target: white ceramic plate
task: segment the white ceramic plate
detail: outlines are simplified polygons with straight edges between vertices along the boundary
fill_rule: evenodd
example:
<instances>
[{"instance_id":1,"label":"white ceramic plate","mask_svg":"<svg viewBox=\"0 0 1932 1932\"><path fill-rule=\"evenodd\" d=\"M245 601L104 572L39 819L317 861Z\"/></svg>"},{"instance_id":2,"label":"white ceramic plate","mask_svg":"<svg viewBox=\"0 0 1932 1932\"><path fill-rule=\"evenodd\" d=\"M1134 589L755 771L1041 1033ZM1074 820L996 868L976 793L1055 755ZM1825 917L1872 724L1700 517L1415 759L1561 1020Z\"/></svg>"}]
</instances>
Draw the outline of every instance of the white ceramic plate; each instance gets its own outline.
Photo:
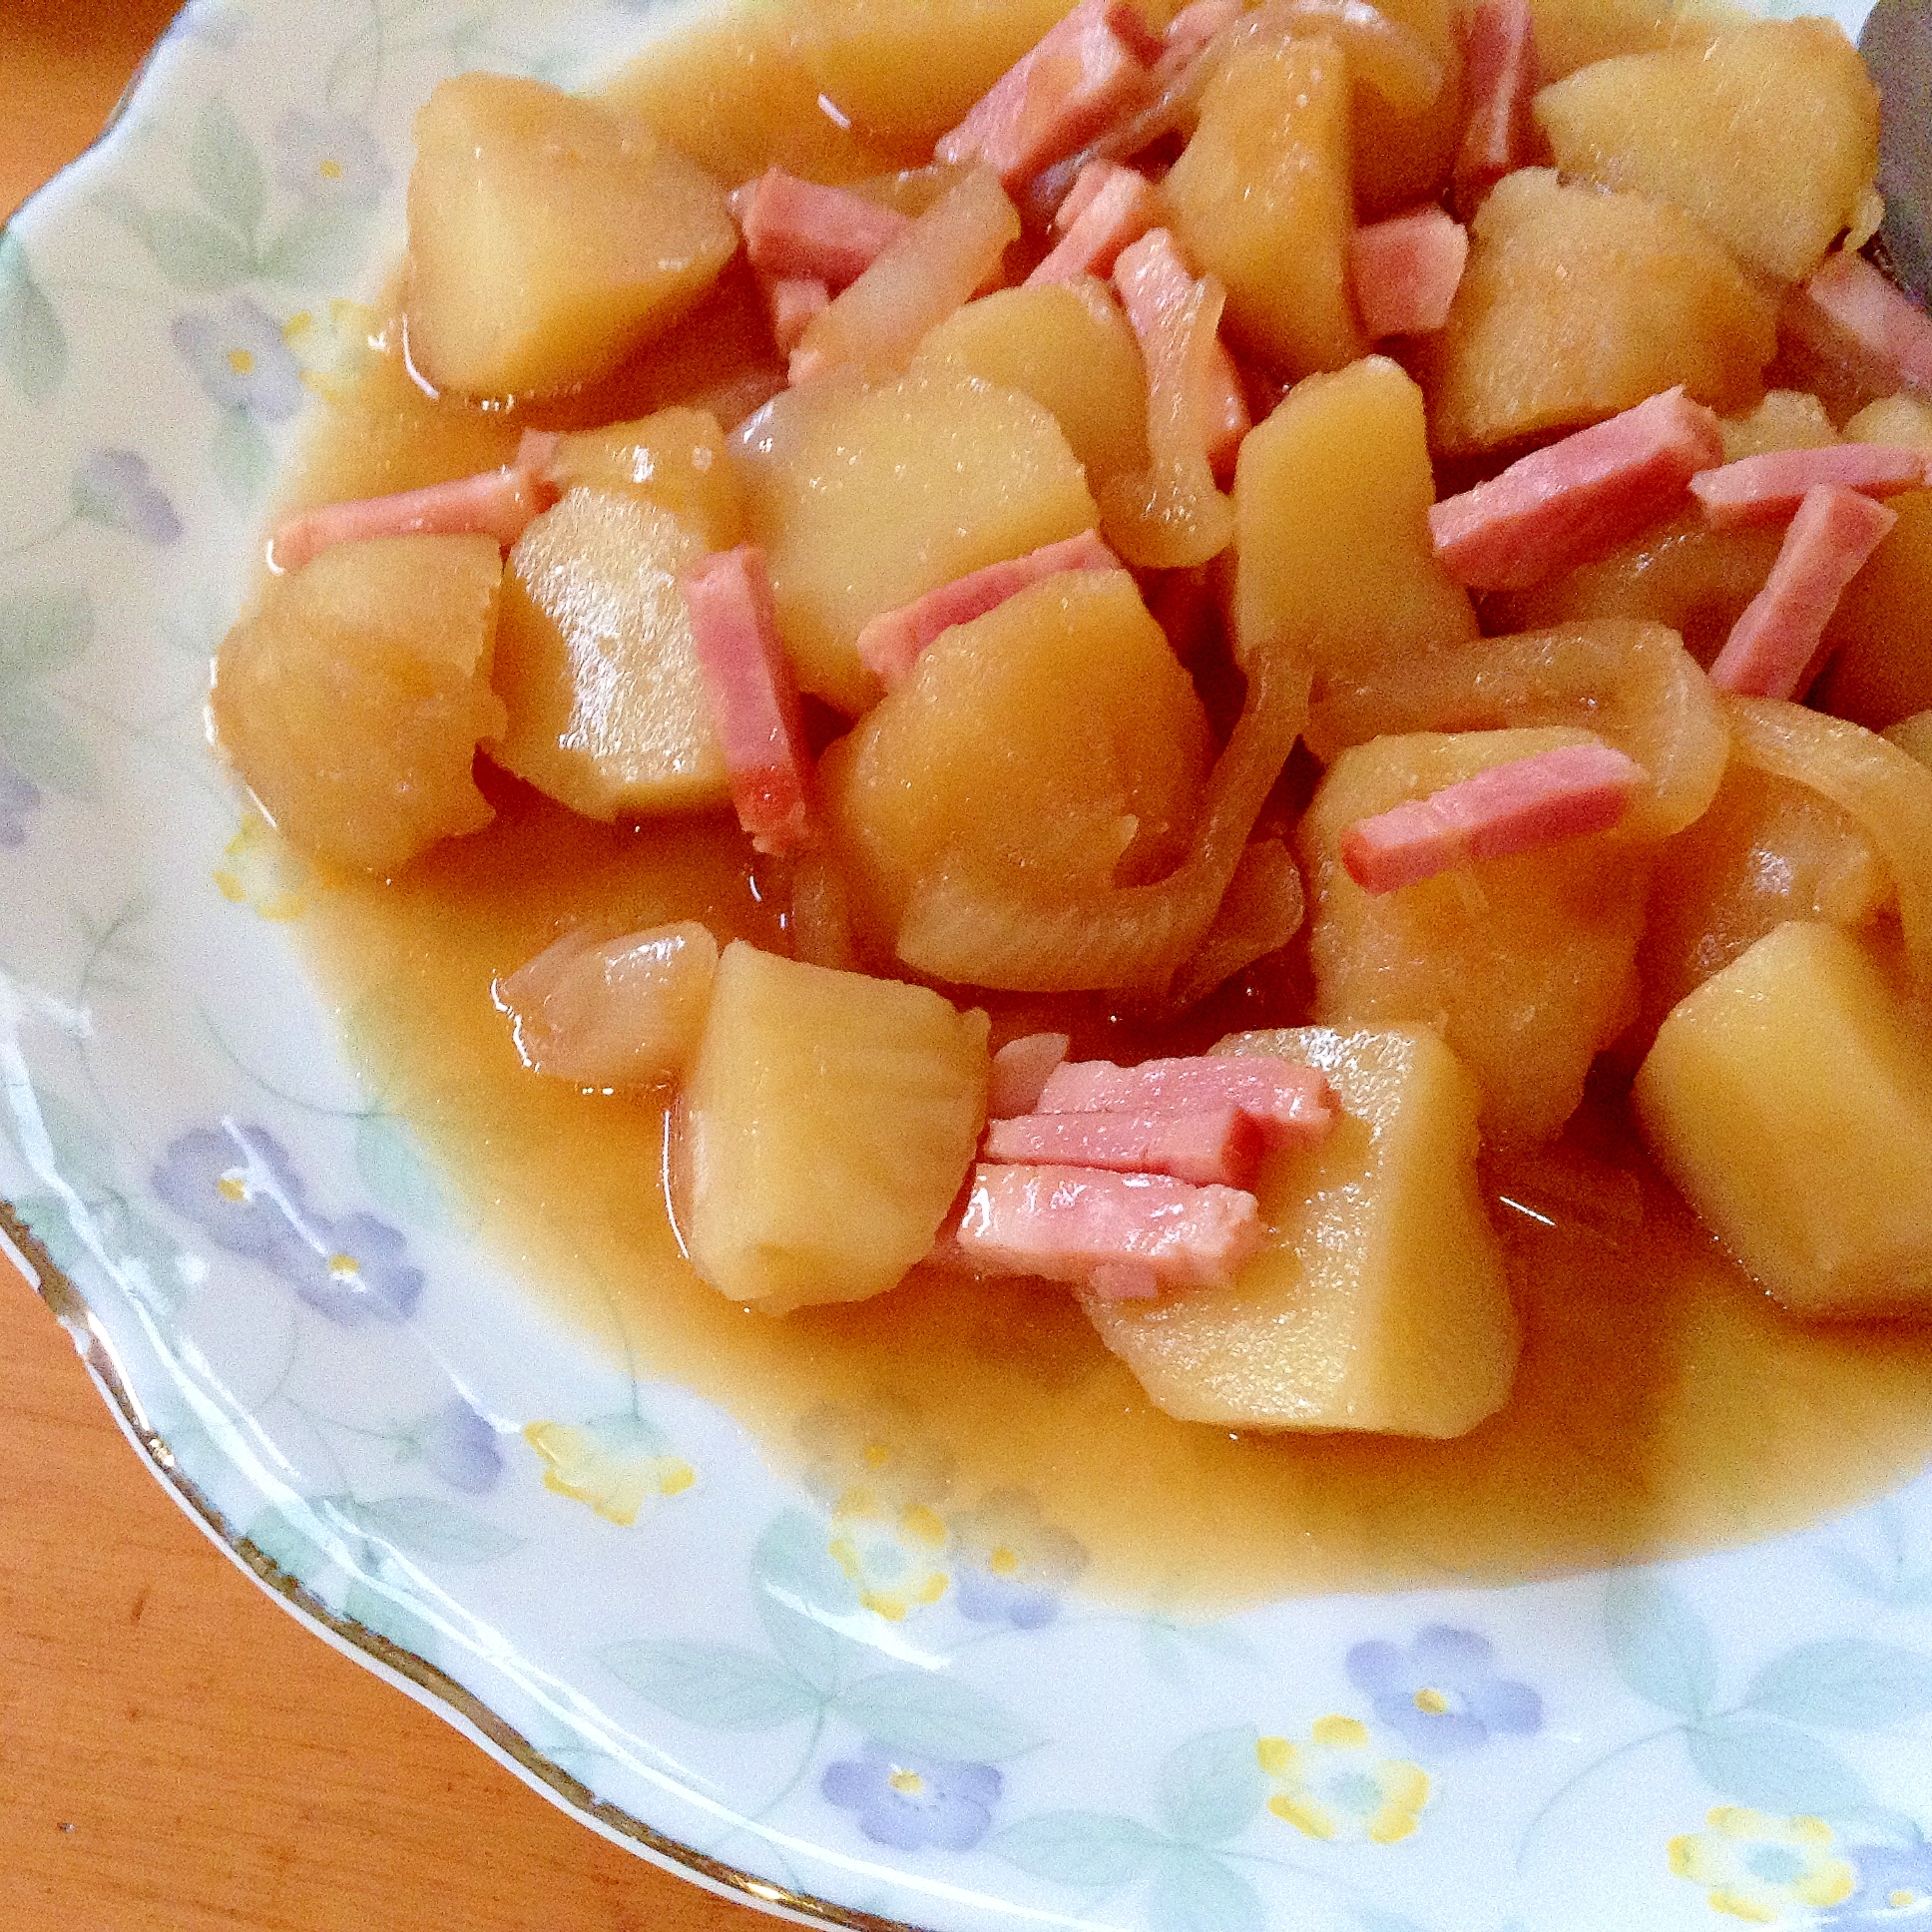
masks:
<instances>
[{"instance_id":1,"label":"white ceramic plate","mask_svg":"<svg viewBox=\"0 0 1932 1932\"><path fill-rule=\"evenodd\" d=\"M1628 1932L1748 1920L1875 1927L1932 1913L1932 1490L1922 1481L1859 1516L1771 1545L1666 1568L1514 1588L1293 1602L1205 1628L1086 1611L1053 1580L1060 1542L1041 1529L1017 1576L988 1573L965 1535L930 1557L938 1599L890 1623L859 1603L820 1502L774 1477L728 1417L676 1386L636 1385L562 1331L471 1241L406 1126L358 1083L279 923L300 894L253 839L201 735L207 657L237 607L275 464L302 423L305 372L328 359L330 297L372 292L398 249L410 112L444 73L479 64L587 83L663 17L644 6L453 0L220 0L191 7L161 48L115 133L11 225L0 254L0 1184L43 1248L43 1285L158 1468L251 1570L354 1652L408 1683L588 1820L713 1883L826 1918L900 1920L952 1932L1073 1924L1147 1932Z\"/></svg>"}]
</instances>

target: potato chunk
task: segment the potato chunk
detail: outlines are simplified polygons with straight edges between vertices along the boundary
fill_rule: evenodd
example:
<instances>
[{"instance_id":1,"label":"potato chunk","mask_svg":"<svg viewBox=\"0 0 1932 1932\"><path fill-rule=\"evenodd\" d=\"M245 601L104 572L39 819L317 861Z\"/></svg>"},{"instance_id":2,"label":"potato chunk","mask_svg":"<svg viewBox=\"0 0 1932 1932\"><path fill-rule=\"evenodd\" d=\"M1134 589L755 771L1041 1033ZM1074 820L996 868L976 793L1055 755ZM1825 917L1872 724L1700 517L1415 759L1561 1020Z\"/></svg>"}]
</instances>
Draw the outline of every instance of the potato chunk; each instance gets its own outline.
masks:
<instances>
[{"instance_id":1,"label":"potato chunk","mask_svg":"<svg viewBox=\"0 0 1932 1932\"><path fill-rule=\"evenodd\" d=\"M292 842L312 853L372 872L393 873L437 839L481 829L495 814L472 780L476 744L503 729L504 708L489 686L503 570L498 545L486 535L386 537L336 546L269 587L259 610L231 631L218 656L212 710L221 741L266 812Z\"/></svg>"},{"instance_id":2,"label":"potato chunk","mask_svg":"<svg viewBox=\"0 0 1932 1932\"><path fill-rule=\"evenodd\" d=\"M1329 37L1300 38L1238 24L1225 35L1226 52L1203 96L1199 129L1162 184L1173 227L1197 272L1217 276L1227 289L1226 323L1234 339L1287 376L1340 367L1362 352L1347 274L1347 242L1353 224L1349 142L1351 96L1346 58Z\"/></svg>"},{"instance_id":3,"label":"potato chunk","mask_svg":"<svg viewBox=\"0 0 1932 1932\"><path fill-rule=\"evenodd\" d=\"M745 492L747 537L766 551L781 634L803 689L854 715L876 700L880 686L856 656L856 639L867 620L978 569L1098 526L1099 514L1076 457L1051 414L1029 396L949 371L927 370L869 390L833 376L780 396L736 431L730 448Z\"/></svg>"},{"instance_id":4,"label":"potato chunk","mask_svg":"<svg viewBox=\"0 0 1932 1932\"><path fill-rule=\"evenodd\" d=\"M1534 114L1564 174L1671 203L1696 218L1746 264L1790 282L1807 277L1851 221L1873 182L1878 160L1879 99L1862 62L1840 28L1827 20L1753 22L1721 35L1706 47L1683 46L1600 61L1541 91Z\"/></svg>"},{"instance_id":5,"label":"potato chunk","mask_svg":"<svg viewBox=\"0 0 1932 1932\"><path fill-rule=\"evenodd\" d=\"M706 553L704 540L675 517L638 497L577 487L531 525L508 559L494 683L508 710L509 725L491 752L496 761L576 811L603 820L724 801L727 794L725 765L712 720L679 577Z\"/></svg>"},{"instance_id":6,"label":"potato chunk","mask_svg":"<svg viewBox=\"0 0 1932 1932\"><path fill-rule=\"evenodd\" d=\"M976 889L1006 903L1052 905L1058 898L1161 876L1187 844L1211 747L1200 700L1126 571L1063 573L1025 590L974 621L941 633L898 686L820 763L821 794L861 934L885 957L898 943L900 920L914 887ZM994 934L983 959L950 963L951 975L991 986L1004 983Z\"/></svg>"},{"instance_id":7,"label":"potato chunk","mask_svg":"<svg viewBox=\"0 0 1932 1932\"><path fill-rule=\"evenodd\" d=\"M1716 242L1680 210L1638 196L1561 183L1550 170L1520 170L1498 183L1474 221L1469 261L1445 330L1430 342L1422 359L1436 445L1443 454L1468 453L1599 420L1680 383L1697 400L1724 410L1755 400L1761 371L1776 346L1773 309Z\"/></svg>"},{"instance_id":8,"label":"potato chunk","mask_svg":"<svg viewBox=\"0 0 1932 1932\"><path fill-rule=\"evenodd\" d=\"M719 183L629 115L533 81L473 71L442 83L415 119L417 154L409 185L408 331L413 364L436 387L475 397L556 393L601 377L697 299L735 252L739 239Z\"/></svg>"},{"instance_id":9,"label":"potato chunk","mask_svg":"<svg viewBox=\"0 0 1932 1932\"><path fill-rule=\"evenodd\" d=\"M1256 638L1277 639L1304 653L1317 675L1469 643L1478 629L1469 598L1437 562L1426 515L1435 498L1421 391L1396 363L1372 355L1337 373L1307 376L1241 444L1234 490L1237 529L1233 627L1237 653L1244 656Z\"/></svg>"},{"instance_id":10,"label":"potato chunk","mask_svg":"<svg viewBox=\"0 0 1932 1932\"><path fill-rule=\"evenodd\" d=\"M727 1296L777 1314L808 1304L863 1299L891 1288L927 1252L967 1173L984 1120L990 1064L987 1016L961 1012L927 989L787 960L734 940L720 957L707 1022L683 1101L682 1148L683 1231L697 1271Z\"/></svg>"},{"instance_id":11,"label":"potato chunk","mask_svg":"<svg viewBox=\"0 0 1932 1932\"><path fill-rule=\"evenodd\" d=\"M707 550L733 549L742 538L742 506L735 477L726 454L724 434L715 414L703 408L672 407L643 418L563 435L551 464L551 474L563 490L578 486L636 496L679 518L701 536Z\"/></svg>"},{"instance_id":12,"label":"potato chunk","mask_svg":"<svg viewBox=\"0 0 1932 1932\"><path fill-rule=\"evenodd\" d=\"M913 358L911 371L947 371L1028 395L1051 412L1085 471L1090 490L1103 505L1149 465L1147 379L1139 346L1123 309L1099 280L1083 277L1068 283L1004 289L967 304L931 331ZM1115 537L1103 513L1102 533Z\"/></svg>"},{"instance_id":13,"label":"potato chunk","mask_svg":"<svg viewBox=\"0 0 1932 1932\"><path fill-rule=\"evenodd\" d=\"M1343 752L1331 766L1302 820L1297 843L1312 901L1310 944L1317 1021L1343 1027L1420 1023L1434 1024L1482 1084L1484 1133L1506 1143L1535 1144L1555 1134L1579 1104L1591 1062L1633 1016L1637 997L1635 955L1642 927L1650 845L1616 830L1470 866L1375 897L1354 884L1339 859L1339 836L1350 823L1466 779L1480 770L1589 738L1590 732L1553 727L1381 737Z\"/></svg>"},{"instance_id":14,"label":"potato chunk","mask_svg":"<svg viewBox=\"0 0 1932 1932\"><path fill-rule=\"evenodd\" d=\"M1082 1298L1105 1343L1131 1367L1160 1408L1182 1418L1240 1428L1373 1431L1441 1438L1463 1434L1504 1404L1514 1373L1519 1338L1500 1246L1476 1183L1478 1092L1474 1081L1436 1034L1419 1027L1345 1034L1319 1028L1230 1036L1215 1053L1269 1054L1321 1068L1336 1091L1343 1117L1325 1142L1269 1157L1257 1182L1266 1244L1227 1288L1171 1294L1146 1302Z\"/></svg>"},{"instance_id":15,"label":"potato chunk","mask_svg":"<svg viewBox=\"0 0 1932 1932\"><path fill-rule=\"evenodd\" d=\"M1454 0L1383 0L1376 10L1413 34L1443 71L1443 86L1428 107L1394 106L1355 76L1350 142L1357 219L1370 222L1436 199L1447 181L1461 136L1465 107L1459 12Z\"/></svg>"},{"instance_id":16,"label":"potato chunk","mask_svg":"<svg viewBox=\"0 0 1932 1932\"><path fill-rule=\"evenodd\" d=\"M1633 1089L1639 1114L1658 1159L1720 1241L1788 1308L1815 1317L1932 1309L1932 1046L1861 942L1833 926L1793 921L1777 928L1684 1001L1666 1021Z\"/></svg>"}]
</instances>

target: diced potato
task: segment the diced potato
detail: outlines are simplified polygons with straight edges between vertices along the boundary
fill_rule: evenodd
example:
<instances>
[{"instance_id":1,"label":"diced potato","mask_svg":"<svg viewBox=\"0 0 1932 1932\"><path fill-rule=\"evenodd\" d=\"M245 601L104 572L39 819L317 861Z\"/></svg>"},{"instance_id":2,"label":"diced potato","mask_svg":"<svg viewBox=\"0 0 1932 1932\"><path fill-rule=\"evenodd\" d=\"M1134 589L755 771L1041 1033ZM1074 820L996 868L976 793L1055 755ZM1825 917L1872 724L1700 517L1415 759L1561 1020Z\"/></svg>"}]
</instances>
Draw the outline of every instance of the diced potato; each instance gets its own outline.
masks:
<instances>
[{"instance_id":1,"label":"diced potato","mask_svg":"<svg viewBox=\"0 0 1932 1932\"><path fill-rule=\"evenodd\" d=\"M408 328L413 364L436 387L475 397L554 393L595 380L670 322L712 283L738 247L738 235L718 182L629 115L530 80L473 72L442 82L415 119L417 158L409 181Z\"/></svg>"},{"instance_id":2,"label":"diced potato","mask_svg":"<svg viewBox=\"0 0 1932 1932\"><path fill-rule=\"evenodd\" d=\"M678 578L707 552L705 540L670 513L637 496L579 487L534 521L511 553L506 574L493 682L508 709L509 724L491 752L496 761L580 813L603 820L723 802L727 794L726 775Z\"/></svg>"},{"instance_id":3,"label":"diced potato","mask_svg":"<svg viewBox=\"0 0 1932 1932\"><path fill-rule=\"evenodd\" d=\"M1052 415L1029 396L946 371L929 370L868 390L832 376L782 395L742 426L730 446L745 495L747 536L766 551L780 631L803 689L854 715L878 698L878 682L855 655L857 634L869 619L977 569L1098 526L1099 514L1077 459Z\"/></svg>"},{"instance_id":4,"label":"diced potato","mask_svg":"<svg viewBox=\"0 0 1932 1932\"><path fill-rule=\"evenodd\" d=\"M1072 0L802 0L792 11L796 51L823 98L860 134L922 157L1070 8Z\"/></svg>"},{"instance_id":5,"label":"diced potato","mask_svg":"<svg viewBox=\"0 0 1932 1932\"><path fill-rule=\"evenodd\" d=\"M1675 0L1531 0L1539 70L1546 83L1558 80L1587 65L1621 55L1650 51L1690 37Z\"/></svg>"},{"instance_id":6,"label":"diced potato","mask_svg":"<svg viewBox=\"0 0 1932 1932\"><path fill-rule=\"evenodd\" d=\"M890 693L820 762L821 794L857 926L881 957L891 956L908 897L918 884L990 893L1001 902L1040 902L1162 875L1186 848L1211 747L1200 700L1126 571L1064 573L1031 587L974 621L943 632L918 659L910 678ZM1003 983L998 958L989 956L951 975L991 986Z\"/></svg>"},{"instance_id":7,"label":"diced potato","mask_svg":"<svg viewBox=\"0 0 1932 1932\"><path fill-rule=\"evenodd\" d=\"M1861 942L1833 926L1793 921L1777 928L1684 1001L1666 1020L1633 1088L1639 1115L1657 1158L1712 1231L1782 1304L1805 1316L1852 1316L1932 1308L1932 1045Z\"/></svg>"},{"instance_id":8,"label":"diced potato","mask_svg":"<svg viewBox=\"0 0 1932 1932\"><path fill-rule=\"evenodd\" d=\"M672 407L645 418L563 435L550 469L561 489L584 486L601 491L635 495L689 524L710 551L729 550L741 541L743 514L736 478L727 457L724 433L716 416L704 409Z\"/></svg>"},{"instance_id":9,"label":"diced potato","mask_svg":"<svg viewBox=\"0 0 1932 1932\"><path fill-rule=\"evenodd\" d=\"M1234 488L1237 523L1233 631L1237 656L1244 656L1255 638L1281 639L1305 655L1318 675L1471 642L1478 628L1467 594L1437 561L1426 517L1435 497L1421 390L1395 362L1372 355L1337 373L1308 376L1242 441Z\"/></svg>"},{"instance_id":10,"label":"diced potato","mask_svg":"<svg viewBox=\"0 0 1932 1932\"><path fill-rule=\"evenodd\" d=\"M1422 352L1435 446L1445 454L1469 453L1601 419L1682 382L1693 397L1723 411L1752 402L1775 344L1774 310L1718 243L1683 212L1639 196L1562 183L1552 171L1525 169L1500 181L1475 219L1469 261L1445 329Z\"/></svg>"},{"instance_id":11,"label":"diced potato","mask_svg":"<svg viewBox=\"0 0 1932 1932\"><path fill-rule=\"evenodd\" d=\"M986 1014L962 1014L930 990L787 960L734 940L721 956L705 1031L684 1096L681 1150L682 1227L693 1264L722 1293L776 1314L809 1304L863 1299L891 1288L927 1252L967 1174L984 1121L990 1062Z\"/></svg>"},{"instance_id":12,"label":"diced potato","mask_svg":"<svg viewBox=\"0 0 1932 1932\"><path fill-rule=\"evenodd\" d=\"M1752 411L1719 421L1725 463L1770 451L1826 447L1837 444L1840 439L1825 408L1816 396L1801 390L1776 389L1769 391Z\"/></svg>"},{"instance_id":13,"label":"diced potato","mask_svg":"<svg viewBox=\"0 0 1932 1932\"><path fill-rule=\"evenodd\" d=\"M607 940L577 928L495 984L492 997L511 1015L519 1055L532 1071L594 1089L646 1087L678 1079L692 1062L702 1036L719 959L717 940L704 925L689 920Z\"/></svg>"},{"instance_id":14,"label":"diced potato","mask_svg":"<svg viewBox=\"0 0 1932 1932\"><path fill-rule=\"evenodd\" d=\"M728 184L744 183L774 164L813 181L847 185L891 167L898 158L867 142L827 111L821 86L802 54L787 9L735 6L711 23L687 25L657 43L609 88L609 95L681 151Z\"/></svg>"},{"instance_id":15,"label":"diced potato","mask_svg":"<svg viewBox=\"0 0 1932 1932\"><path fill-rule=\"evenodd\" d=\"M1932 709L1912 715L1887 727L1883 735L1891 742L1928 767L1932 769Z\"/></svg>"},{"instance_id":16,"label":"diced potato","mask_svg":"<svg viewBox=\"0 0 1932 1932\"><path fill-rule=\"evenodd\" d=\"M1653 624L1603 619L1494 638L1384 661L1351 674L1333 673L1317 695L1304 737L1317 757L1331 761L1339 750L1387 734L1424 731L1474 731L1516 726L1570 726L1595 732L1644 766L1651 784L1630 806L1622 830L1641 837L1667 836L1693 822L1709 805L1724 772L1731 732L1709 684L1672 630Z\"/></svg>"},{"instance_id":17,"label":"diced potato","mask_svg":"<svg viewBox=\"0 0 1932 1932\"><path fill-rule=\"evenodd\" d=\"M1226 288L1225 324L1235 341L1286 376L1342 367L1363 349L1347 274L1347 242L1353 226L1350 150L1351 95L1346 61L1333 39L1260 32L1238 23L1201 102L1200 127L1162 184L1175 232L1197 273L1216 275Z\"/></svg>"},{"instance_id":18,"label":"diced potato","mask_svg":"<svg viewBox=\"0 0 1932 1932\"><path fill-rule=\"evenodd\" d=\"M1677 47L1598 62L1541 91L1534 116L1564 174L1668 202L1693 216L1748 265L1790 282L1806 278L1853 219L1877 172L1878 95L1854 47L1830 20L1750 22L1703 46Z\"/></svg>"},{"instance_id":19,"label":"diced potato","mask_svg":"<svg viewBox=\"0 0 1932 1932\"><path fill-rule=\"evenodd\" d=\"M1732 761L1708 812L1663 848L1653 878L1639 968L1643 984L1645 1045L1677 1003L1781 923L1800 919L1854 928L1874 920L1894 899L1891 875L1875 846L1850 813L1810 787L1770 774L1741 759Z\"/></svg>"},{"instance_id":20,"label":"diced potato","mask_svg":"<svg viewBox=\"0 0 1932 1932\"><path fill-rule=\"evenodd\" d=\"M1814 702L1829 710L1877 730L1932 705L1932 654L1924 640L1925 613L1932 608L1932 491L1915 491L1889 500L1899 519L1840 598L1825 635L1825 647L1832 655ZM1932 405L1915 397L1899 396L1872 403L1845 424L1846 440L1902 445L1932 453Z\"/></svg>"},{"instance_id":21,"label":"diced potato","mask_svg":"<svg viewBox=\"0 0 1932 1932\"><path fill-rule=\"evenodd\" d=\"M1484 1134L1502 1142L1531 1145L1553 1136L1578 1106L1590 1064L1634 1016L1637 1001L1636 950L1642 929L1649 847L1615 830L1471 866L1376 896L1355 885L1339 861L1340 834L1352 822L1464 780L1482 769L1591 737L1570 727L1385 736L1347 750L1332 764L1300 824L1298 847L1313 906L1309 939L1317 1022L1339 1027L1433 1024L1482 1086Z\"/></svg>"},{"instance_id":22,"label":"diced potato","mask_svg":"<svg viewBox=\"0 0 1932 1932\"><path fill-rule=\"evenodd\" d=\"M1355 78L1350 137L1355 209L1358 219L1367 223L1435 199L1447 181L1461 137L1465 102L1456 0L1382 0L1377 11L1414 33L1442 68L1445 82L1433 105L1420 111L1399 111Z\"/></svg>"},{"instance_id":23,"label":"diced potato","mask_svg":"<svg viewBox=\"0 0 1932 1932\"><path fill-rule=\"evenodd\" d=\"M220 740L264 810L294 844L314 854L376 873L391 874L436 840L480 829L495 815L471 776L477 744L502 730L505 709L489 687L503 564L494 538L467 535L386 537L334 546L297 572L271 582L258 611L230 632L218 656L212 709Z\"/></svg>"},{"instance_id":24,"label":"diced potato","mask_svg":"<svg viewBox=\"0 0 1932 1932\"><path fill-rule=\"evenodd\" d=\"M1426 1027L1344 1034L1318 1028L1231 1036L1216 1053L1271 1053L1324 1070L1340 1102L1341 1120L1321 1145L1272 1155L1256 1183L1267 1241L1228 1288L1172 1294L1147 1302L1082 1298L1105 1343L1128 1363L1160 1408L1178 1417L1235 1428L1369 1431L1441 1438L1462 1435L1504 1404L1513 1378L1519 1338L1500 1243L1488 1219L1476 1181L1478 1091L1456 1056Z\"/></svg>"},{"instance_id":25,"label":"diced potato","mask_svg":"<svg viewBox=\"0 0 1932 1932\"><path fill-rule=\"evenodd\" d=\"M966 304L929 333L912 360L911 369L974 377L1031 397L1051 412L1085 471L1089 487L1103 506L1121 484L1148 469L1147 381L1140 349L1122 308L1100 280L1086 276L1069 283L1005 289ZM1103 515L1102 533L1115 536Z\"/></svg>"}]
</instances>

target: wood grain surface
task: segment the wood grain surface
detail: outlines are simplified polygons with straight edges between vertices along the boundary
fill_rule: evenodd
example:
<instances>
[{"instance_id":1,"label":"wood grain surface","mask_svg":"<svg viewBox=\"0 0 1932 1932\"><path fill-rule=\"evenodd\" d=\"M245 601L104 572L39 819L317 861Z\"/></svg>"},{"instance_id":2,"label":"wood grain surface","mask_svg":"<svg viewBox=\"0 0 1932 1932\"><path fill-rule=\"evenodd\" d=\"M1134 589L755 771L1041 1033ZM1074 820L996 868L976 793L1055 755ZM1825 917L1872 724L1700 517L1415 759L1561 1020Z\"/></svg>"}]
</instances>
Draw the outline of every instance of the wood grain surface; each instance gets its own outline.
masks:
<instances>
[{"instance_id":1,"label":"wood grain surface","mask_svg":"<svg viewBox=\"0 0 1932 1932\"><path fill-rule=\"evenodd\" d=\"M0 1922L12 1932L754 1932L776 1921L661 1872L557 1810L443 1722L310 1635L217 1552L177 1508L118 1430L53 1317L3 1259L0 1266ZM165 0L0 0L0 209L10 209L93 139L173 9ZM0 923L34 917L32 905L0 904Z\"/></svg>"}]
</instances>

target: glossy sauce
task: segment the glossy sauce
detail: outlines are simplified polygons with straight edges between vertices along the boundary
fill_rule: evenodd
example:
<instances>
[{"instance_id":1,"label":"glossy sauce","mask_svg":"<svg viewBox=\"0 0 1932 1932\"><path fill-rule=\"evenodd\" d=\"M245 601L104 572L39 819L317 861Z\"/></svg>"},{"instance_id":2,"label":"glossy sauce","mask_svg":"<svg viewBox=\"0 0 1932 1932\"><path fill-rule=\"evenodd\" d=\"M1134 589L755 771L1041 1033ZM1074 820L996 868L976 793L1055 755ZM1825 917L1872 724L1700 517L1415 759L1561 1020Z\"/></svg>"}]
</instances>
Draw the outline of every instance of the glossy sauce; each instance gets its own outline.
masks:
<instances>
[{"instance_id":1,"label":"glossy sauce","mask_svg":"<svg viewBox=\"0 0 1932 1932\"><path fill-rule=\"evenodd\" d=\"M884 1298L772 1318L727 1304L685 1263L664 1204L664 1113L659 1098L582 1094L524 1071L491 984L580 921L614 933L687 917L782 951L783 879L755 877L736 826L718 816L613 828L592 823L479 766L500 815L487 831L437 847L392 884L348 880L319 886L301 923L373 1082L428 1140L504 1262L615 1358L689 1385L740 1417L780 1467L802 1461L798 1423L823 1405L907 1416L952 1457L952 1502L969 1507L996 1489L1023 1490L1088 1549L1087 1589L1197 1614L1296 1592L1387 1589L1452 1580L1504 1581L1753 1539L1829 1516L1913 1474L1932 1451L1932 1328L1890 1324L1804 1326L1782 1315L1721 1257L1631 1141L1614 1096L1594 1099L1556 1150L1487 1178L1525 1325L1523 1366L1506 1412L1453 1444L1336 1435L1241 1438L1161 1415L1100 1343L1069 1293L1045 1285L917 1275ZM409 380L392 325L339 384L292 494L309 502L391 490L504 461L524 425L564 426L629 418L679 399L711 400L728 423L770 391L778 372L741 269L636 368L572 404L488 413L437 406ZM1132 1057L1155 1043L1087 1002L995 1002L996 1040L1060 1014L1082 1053ZM1292 983L1224 992L1177 1042L1185 1051L1234 1027L1293 1022ZM766 88L761 153L845 153L839 136L812 125L814 93ZM710 72L714 104L746 96L745 29L690 41L677 55L683 77ZM639 99L698 98L648 80L628 84ZM760 32L755 54L767 78L777 42ZM770 101L804 102L788 120Z\"/></svg>"}]
</instances>

